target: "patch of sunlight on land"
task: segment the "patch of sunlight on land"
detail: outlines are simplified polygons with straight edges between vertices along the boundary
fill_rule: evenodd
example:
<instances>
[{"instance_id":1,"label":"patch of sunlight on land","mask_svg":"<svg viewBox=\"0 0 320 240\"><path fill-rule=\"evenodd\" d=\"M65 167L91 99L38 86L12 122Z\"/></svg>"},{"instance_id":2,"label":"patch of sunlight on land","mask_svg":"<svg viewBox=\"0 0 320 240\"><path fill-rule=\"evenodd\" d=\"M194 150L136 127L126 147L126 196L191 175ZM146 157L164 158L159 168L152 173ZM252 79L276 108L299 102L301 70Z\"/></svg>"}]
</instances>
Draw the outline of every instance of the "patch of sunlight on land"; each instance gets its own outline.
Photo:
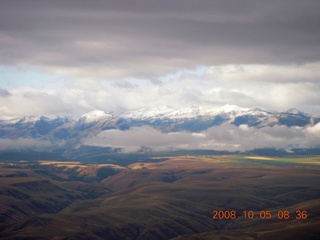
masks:
<instances>
[{"instance_id":1,"label":"patch of sunlight on land","mask_svg":"<svg viewBox=\"0 0 320 240\"><path fill-rule=\"evenodd\" d=\"M50 165L48 164L60 165L64 166L71 165L81 165L81 163L79 162L67 162L51 161L39 161L40 165Z\"/></svg>"},{"instance_id":2,"label":"patch of sunlight on land","mask_svg":"<svg viewBox=\"0 0 320 240\"><path fill-rule=\"evenodd\" d=\"M305 157L289 157L281 158L279 159L287 162L290 162L300 164L310 164L319 165L320 163L320 157L318 156L309 156Z\"/></svg>"},{"instance_id":3,"label":"patch of sunlight on land","mask_svg":"<svg viewBox=\"0 0 320 240\"><path fill-rule=\"evenodd\" d=\"M320 165L320 157L318 156L300 157L283 157L275 158L260 156L246 156L242 158L256 160L279 161L280 162L294 163L297 164L305 164Z\"/></svg>"},{"instance_id":4,"label":"patch of sunlight on land","mask_svg":"<svg viewBox=\"0 0 320 240\"><path fill-rule=\"evenodd\" d=\"M300 159L299 163L302 164L309 164L316 165L320 165L320 156L310 156L308 157L304 157Z\"/></svg>"},{"instance_id":5,"label":"patch of sunlight on land","mask_svg":"<svg viewBox=\"0 0 320 240\"><path fill-rule=\"evenodd\" d=\"M77 172L82 171L89 171L84 169L90 169L90 171L94 170L104 167L107 167L120 170L125 169L127 168L114 164L86 164L79 162L67 162L49 161L39 161L39 164L42 165L53 165L56 167L65 167L68 169L78 168Z\"/></svg>"},{"instance_id":6,"label":"patch of sunlight on land","mask_svg":"<svg viewBox=\"0 0 320 240\"><path fill-rule=\"evenodd\" d=\"M320 165L320 161L318 162L299 162L302 164L309 164Z\"/></svg>"},{"instance_id":7,"label":"patch of sunlight on land","mask_svg":"<svg viewBox=\"0 0 320 240\"><path fill-rule=\"evenodd\" d=\"M259 156L246 156L245 158L249 159L260 160L280 160L278 158L274 158Z\"/></svg>"},{"instance_id":8,"label":"patch of sunlight on land","mask_svg":"<svg viewBox=\"0 0 320 240\"><path fill-rule=\"evenodd\" d=\"M190 156L186 155L188 156L177 156L171 157L168 159L173 160L179 160L179 161L183 160L194 161L198 161L200 157L201 158L203 157L199 156Z\"/></svg>"},{"instance_id":9,"label":"patch of sunlight on land","mask_svg":"<svg viewBox=\"0 0 320 240\"><path fill-rule=\"evenodd\" d=\"M205 156L201 157L201 160L208 162L216 163L219 162L225 162L223 163L230 162L235 162L237 160L239 156L235 155L222 155L218 156Z\"/></svg>"},{"instance_id":10,"label":"patch of sunlight on land","mask_svg":"<svg viewBox=\"0 0 320 240\"><path fill-rule=\"evenodd\" d=\"M150 168L147 168L145 164L132 164L131 166L130 164L130 169L133 170L148 169Z\"/></svg>"},{"instance_id":11,"label":"patch of sunlight on land","mask_svg":"<svg viewBox=\"0 0 320 240\"><path fill-rule=\"evenodd\" d=\"M96 166L101 167L110 167L116 169L126 169L126 167L121 166L114 164L96 164Z\"/></svg>"}]
</instances>

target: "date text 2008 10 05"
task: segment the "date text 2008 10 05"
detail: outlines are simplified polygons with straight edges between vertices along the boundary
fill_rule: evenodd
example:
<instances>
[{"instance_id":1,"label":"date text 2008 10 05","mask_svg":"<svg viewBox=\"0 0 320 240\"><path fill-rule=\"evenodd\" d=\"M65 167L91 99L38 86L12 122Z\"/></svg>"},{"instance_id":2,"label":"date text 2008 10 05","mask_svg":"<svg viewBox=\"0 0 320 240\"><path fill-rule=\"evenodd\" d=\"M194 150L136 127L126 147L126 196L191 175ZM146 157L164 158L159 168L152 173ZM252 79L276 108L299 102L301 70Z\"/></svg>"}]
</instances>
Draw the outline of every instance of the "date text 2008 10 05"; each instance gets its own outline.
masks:
<instances>
[{"instance_id":1,"label":"date text 2008 10 05","mask_svg":"<svg viewBox=\"0 0 320 240\"><path fill-rule=\"evenodd\" d=\"M272 213L271 210L262 210L258 211L248 210L249 211L245 210L240 214L236 212L238 211L232 210L213 210L213 214L212 219L219 220L233 220L241 218L246 219L252 220L253 219L274 219L276 218L280 220L299 219L307 219L308 215L307 210L298 210L294 211L284 210L279 210L275 213Z\"/></svg>"}]
</instances>

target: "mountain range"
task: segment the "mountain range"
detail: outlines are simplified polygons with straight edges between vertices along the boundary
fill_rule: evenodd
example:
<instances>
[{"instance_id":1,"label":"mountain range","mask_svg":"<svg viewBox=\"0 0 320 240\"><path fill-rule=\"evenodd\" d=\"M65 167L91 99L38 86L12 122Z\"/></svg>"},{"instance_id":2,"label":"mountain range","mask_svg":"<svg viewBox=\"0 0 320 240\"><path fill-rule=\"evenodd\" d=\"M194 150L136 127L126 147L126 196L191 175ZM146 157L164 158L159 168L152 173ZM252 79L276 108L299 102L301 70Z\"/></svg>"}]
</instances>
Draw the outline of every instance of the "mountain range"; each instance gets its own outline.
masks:
<instances>
[{"instance_id":1,"label":"mountain range","mask_svg":"<svg viewBox=\"0 0 320 240\"><path fill-rule=\"evenodd\" d=\"M75 146L84 138L95 136L103 131L113 129L124 131L135 127L148 126L165 133L178 132L189 132L196 133L206 130L211 127L230 124L235 126L246 125L250 127L260 128L277 126L298 127L312 126L320 122L320 117L302 112L294 108L284 112L268 111L257 108L245 108L232 105L226 105L220 108L198 107L193 107L176 110L165 107L150 109L142 109L120 113L115 113L96 110L87 113L81 116L68 115L64 116L25 116L21 118L7 119L0 120L0 139L9 139L13 140L22 139L36 139L49 141L55 144L62 144L70 146Z\"/></svg>"}]
</instances>

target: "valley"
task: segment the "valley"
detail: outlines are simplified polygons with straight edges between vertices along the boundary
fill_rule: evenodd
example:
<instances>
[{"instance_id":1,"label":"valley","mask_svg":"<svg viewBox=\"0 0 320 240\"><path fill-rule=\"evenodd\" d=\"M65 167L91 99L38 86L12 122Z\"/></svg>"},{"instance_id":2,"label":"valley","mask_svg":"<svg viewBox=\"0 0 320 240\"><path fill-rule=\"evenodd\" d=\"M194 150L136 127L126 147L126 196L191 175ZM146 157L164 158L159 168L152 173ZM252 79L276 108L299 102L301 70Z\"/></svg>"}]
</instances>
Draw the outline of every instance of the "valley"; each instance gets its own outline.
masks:
<instances>
[{"instance_id":1,"label":"valley","mask_svg":"<svg viewBox=\"0 0 320 240\"><path fill-rule=\"evenodd\" d=\"M319 156L297 157L269 157L250 155L187 155L150 157L148 161L139 160L139 154L135 161L120 165L113 163L87 163L79 161L45 160L12 160L2 161L0 165L0 192L1 196L0 227L0 239L172 239L176 240L187 239L240 239L279 239L317 239L320 235L319 225L320 213ZM220 211L233 210L238 214L236 219L212 219L214 210ZM267 210L272 213L272 219L260 219L258 213ZM277 212L286 210L290 212L290 219L279 219ZM307 214L305 219L297 218L295 212L299 210L305 210ZM252 219L244 218L243 211L253 211L256 217Z\"/></svg>"}]
</instances>

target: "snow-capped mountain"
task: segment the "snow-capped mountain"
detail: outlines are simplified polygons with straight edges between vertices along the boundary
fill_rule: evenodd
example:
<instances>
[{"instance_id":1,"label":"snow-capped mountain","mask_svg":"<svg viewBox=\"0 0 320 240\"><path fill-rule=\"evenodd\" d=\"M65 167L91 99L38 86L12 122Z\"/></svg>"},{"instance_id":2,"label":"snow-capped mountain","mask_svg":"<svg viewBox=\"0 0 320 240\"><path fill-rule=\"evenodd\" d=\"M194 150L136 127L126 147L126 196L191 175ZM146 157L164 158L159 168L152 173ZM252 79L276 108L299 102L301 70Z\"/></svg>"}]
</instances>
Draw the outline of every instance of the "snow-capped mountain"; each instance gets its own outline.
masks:
<instances>
[{"instance_id":1,"label":"snow-capped mountain","mask_svg":"<svg viewBox=\"0 0 320 240\"><path fill-rule=\"evenodd\" d=\"M234 105L226 105L219 108L197 107L193 107L176 110L176 109L161 108L157 109L142 109L118 115L131 123L136 123L145 124L158 127L162 130L178 131L182 130L196 132L204 130L212 126L221 125L219 124L226 123L233 124L238 126L244 124L258 127L271 126L279 124L279 113L271 111L267 111L257 108L252 109L239 107ZM283 116L290 115L290 117L297 118L291 115L293 114L289 112ZM310 117L303 113L302 116L307 116L306 118ZM308 125L304 121L303 125Z\"/></svg>"},{"instance_id":2,"label":"snow-capped mountain","mask_svg":"<svg viewBox=\"0 0 320 240\"><path fill-rule=\"evenodd\" d=\"M141 109L118 114L96 110L87 113L76 117L75 116L53 117L54 116L25 117L18 119L0 119L0 138L14 139L23 138L33 138L49 140L55 142L63 140L74 144L84 138L89 136L94 136L105 130L115 129L124 130L139 126L149 126L164 132L177 132L181 131L194 132L201 132L213 126L218 126L222 124L232 124L236 126L245 125L252 127L262 128L268 126L282 125L290 127L295 126L301 127L316 124L320 121L320 117L312 116L295 109L290 109L285 112L266 111L258 108L244 108L233 105L226 105L220 108L202 107L192 107L181 109L172 109L167 107L163 107L151 109Z\"/></svg>"},{"instance_id":3,"label":"snow-capped mountain","mask_svg":"<svg viewBox=\"0 0 320 240\"><path fill-rule=\"evenodd\" d=\"M99 121L99 120L107 118L112 117L112 114L110 114L104 111L98 110L94 110L92 111L87 113L81 116L80 119L82 119L87 122L92 122Z\"/></svg>"},{"instance_id":4,"label":"snow-capped mountain","mask_svg":"<svg viewBox=\"0 0 320 240\"><path fill-rule=\"evenodd\" d=\"M233 116L237 116L249 111L249 108L243 108L233 105L226 105L219 108L197 107L192 107L180 109L172 109L165 107L149 109L141 109L120 114L120 116L124 118L137 119L145 120L160 119L189 119L203 117L210 117L218 115L225 115L226 117Z\"/></svg>"}]
</instances>

